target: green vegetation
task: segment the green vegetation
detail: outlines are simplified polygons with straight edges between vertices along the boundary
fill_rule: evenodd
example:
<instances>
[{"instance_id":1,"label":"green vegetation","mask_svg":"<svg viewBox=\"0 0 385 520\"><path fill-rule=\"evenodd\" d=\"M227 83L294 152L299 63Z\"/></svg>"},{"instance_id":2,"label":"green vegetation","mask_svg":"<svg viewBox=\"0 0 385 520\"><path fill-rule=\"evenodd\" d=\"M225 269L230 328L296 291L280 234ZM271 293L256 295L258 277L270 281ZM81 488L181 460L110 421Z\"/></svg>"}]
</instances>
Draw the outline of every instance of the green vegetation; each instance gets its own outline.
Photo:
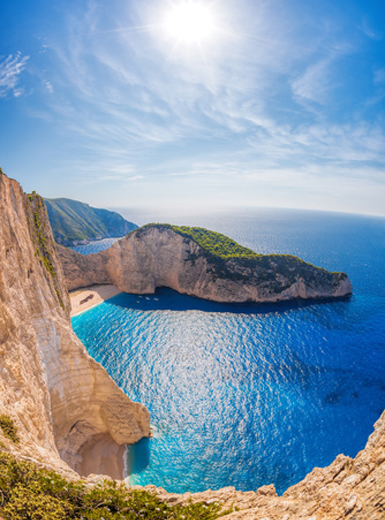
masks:
<instances>
[{"instance_id":1,"label":"green vegetation","mask_svg":"<svg viewBox=\"0 0 385 520\"><path fill-rule=\"evenodd\" d=\"M43 224L41 220L42 215L44 215L44 203L42 198L34 191L32 193L27 195L28 201L26 204L27 214L31 214L28 220L32 238L35 248L35 256L45 268L50 275L52 279L55 291L60 305L65 310L64 303L60 291L57 286L57 275L53 261L53 251L50 250L49 245L50 240L46 234L48 223ZM51 247L54 247L53 243L51 243Z\"/></svg>"},{"instance_id":2,"label":"green vegetation","mask_svg":"<svg viewBox=\"0 0 385 520\"><path fill-rule=\"evenodd\" d=\"M17 429L13 421L9 416L5 415L0 415L0 427L2 431L4 436L8 438L15 443L18 443L19 441L17 433Z\"/></svg>"},{"instance_id":3,"label":"green vegetation","mask_svg":"<svg viewBox=\"0 0 385 520\"><path fill-rule=\"evenodd\" d=\"M220 516L220 506L216 504L190 503L186 505L169 505L162 501L155 495L145 491L127 489L124 485L113 481L104 480L92 487L87 487L83 481L70 482L54 472L39 468L32 463L18 461L14 456L0 451L0 515L7 520L60 520L64 519L103 520L214 520Z\"/></svg>"},{"instance_id":4,"label":"green vegetation","mask_svg":"<svg viewBox=\"0 0 385 520\"><path fill-rule=\"evenodd\" d=\"M195 242L207 253L212 256L226 260L232 258L244 258L248 259L261 258L263 255L257 253L247 248L240 245L230 238L217 232L211 231L204 228L183 226L178 226L167 224L148 224L141 229L145 229L150 226L166 229L171 229L175 232Z\"/></svg>"},{"instance_id":5,"label":"green vegetation","mask_svg":"<svg viewBox=\"0 0 385 520\"><path fill-rule=\"evenodd\" d=\"M119 237L124 236L138 227L131 222L126 221L122 216L117 213L106 210L91 207L87 204L74 200L63 198L57 199L45 199L45 202L55 241L63 245L72 245L76 243L110 237Z\"/></svg>"}]
</instances>

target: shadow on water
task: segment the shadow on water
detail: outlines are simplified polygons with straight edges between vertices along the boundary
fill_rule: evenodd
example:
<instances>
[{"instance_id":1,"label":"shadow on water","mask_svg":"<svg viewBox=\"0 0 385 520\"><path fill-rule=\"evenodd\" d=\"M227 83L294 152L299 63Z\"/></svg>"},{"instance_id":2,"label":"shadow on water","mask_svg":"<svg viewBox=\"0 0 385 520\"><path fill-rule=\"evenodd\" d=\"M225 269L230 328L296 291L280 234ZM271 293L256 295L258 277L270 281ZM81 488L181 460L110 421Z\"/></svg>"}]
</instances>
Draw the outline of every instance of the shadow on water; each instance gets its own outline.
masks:
<instances>
[{"instance_id":1,"label":"shadow on water","mask_svg":"<svg viewBox=\"0 0 385 520\"><path fill-rule=\"evenodd\" d=\"M171 311L188 311L193 310L197 311L221 313L248 314L252 315L259 314L267 314L284 313L292 310L310 307L316 305L327 305L333 303L339 303L348 304L353 297L330 298L320 299L311 299L307 300L297 299L285 302L269 303L257 303L253 302L237 303L222 303L210 301L187 295L181 294L169 288L158 288L154 294L146 295L141 295L122 293L112 298L107 302L120 307L146 311L156 311L160 310Z\"/></svg>"},{"instance_id":2,"label":"shadow on water","mask_svg":"<svg viewBox=\"0 0 385 520\"><path fill-rule=\"evenodd\" d=\"M128 446L128 456L127 463L128 461L127 469L129 475L134 474L138 474L142 472L149 466L150 462L150 438L144 438L135 444Z\"/></svg>"}]
</instances>

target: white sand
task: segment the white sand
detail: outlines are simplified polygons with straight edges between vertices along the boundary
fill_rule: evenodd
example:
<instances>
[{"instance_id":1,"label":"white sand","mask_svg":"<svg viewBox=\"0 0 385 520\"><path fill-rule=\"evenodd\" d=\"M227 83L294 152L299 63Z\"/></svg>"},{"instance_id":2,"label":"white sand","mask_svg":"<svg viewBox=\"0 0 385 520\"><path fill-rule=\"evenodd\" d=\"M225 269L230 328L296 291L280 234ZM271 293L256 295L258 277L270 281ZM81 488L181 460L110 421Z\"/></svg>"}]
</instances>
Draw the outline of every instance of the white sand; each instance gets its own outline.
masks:
<instances>
[{"instance_id":1,"label":"white sand","mask_svg":"<svg viewBox=\"0 0 385 520\"><path fill-rule=\"evenodd\" d=\"M97 285L86 288L72 291L69 293L71 304L71 316L73 316L91 308L113 297L122 292L115 285Z\"/></svg>"}]
</instances>

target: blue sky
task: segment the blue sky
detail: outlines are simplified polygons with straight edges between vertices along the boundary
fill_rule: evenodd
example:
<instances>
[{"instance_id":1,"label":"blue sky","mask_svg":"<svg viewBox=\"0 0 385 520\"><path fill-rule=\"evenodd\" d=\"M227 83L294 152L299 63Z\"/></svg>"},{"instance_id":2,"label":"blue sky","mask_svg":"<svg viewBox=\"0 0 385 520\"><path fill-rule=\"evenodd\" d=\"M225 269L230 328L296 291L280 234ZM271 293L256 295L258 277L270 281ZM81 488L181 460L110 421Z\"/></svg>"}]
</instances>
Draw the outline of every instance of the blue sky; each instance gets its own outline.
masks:
<instances>
[{"instance_id":1,"label":"blue sky","mask_svg":"<svg viewBox=\"0 0 385 520\"><path fill-rule=\"evenodd\" d=\"M68 196L100 207L159 207L201 208L241 206L263 206L305 208L385 215L385 3L381 0L266 0L194 0L211 14L211 29L204 39L185 41L171 32L165 21L174 7L193 0L16 0L0 4L1 43L0 66L1 167L10 176L18 179L26 191L36 190L46 197Z\"/></svg>"}]
</instances>

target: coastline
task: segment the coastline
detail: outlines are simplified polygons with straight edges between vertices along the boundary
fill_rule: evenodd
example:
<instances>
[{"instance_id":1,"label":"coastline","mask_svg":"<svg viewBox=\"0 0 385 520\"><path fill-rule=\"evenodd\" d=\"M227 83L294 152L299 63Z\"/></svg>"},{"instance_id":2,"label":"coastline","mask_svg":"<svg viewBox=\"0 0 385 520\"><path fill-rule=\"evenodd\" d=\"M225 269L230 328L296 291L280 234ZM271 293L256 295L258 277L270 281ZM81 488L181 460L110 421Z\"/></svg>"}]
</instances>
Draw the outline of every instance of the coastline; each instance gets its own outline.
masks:
<instances>
[{"instance_id":1,"label":"coastline","mask_svg":"<svg viewBox=\"0 0 385 520\"><path fill-rule=\"evenodd\" d=\"M102 474L109 475L111 478L120 480L126 478L127 468L127 445L118 446L109 436L101 435L96 441L94 440L92 444L88 443L81 448L80 456L81 460L76 470L79 474L85 477L97 474ZM96 285L76 290L69 292L71 307L71 317L85 312L122 292L114 285Z\"/></svg>"},{"instance_id":2,"label":"coastline","mask_svg":"<svg viewBox=\"0 0 385 520\"><path fill-rule=\"evenodd\" d=\"M75 290L69 292L71 307L71 317L73 317L100 304L109 299L123 292L114 285L108 284L110 285L96 285Z\"/></svg>"}]
</instances>

